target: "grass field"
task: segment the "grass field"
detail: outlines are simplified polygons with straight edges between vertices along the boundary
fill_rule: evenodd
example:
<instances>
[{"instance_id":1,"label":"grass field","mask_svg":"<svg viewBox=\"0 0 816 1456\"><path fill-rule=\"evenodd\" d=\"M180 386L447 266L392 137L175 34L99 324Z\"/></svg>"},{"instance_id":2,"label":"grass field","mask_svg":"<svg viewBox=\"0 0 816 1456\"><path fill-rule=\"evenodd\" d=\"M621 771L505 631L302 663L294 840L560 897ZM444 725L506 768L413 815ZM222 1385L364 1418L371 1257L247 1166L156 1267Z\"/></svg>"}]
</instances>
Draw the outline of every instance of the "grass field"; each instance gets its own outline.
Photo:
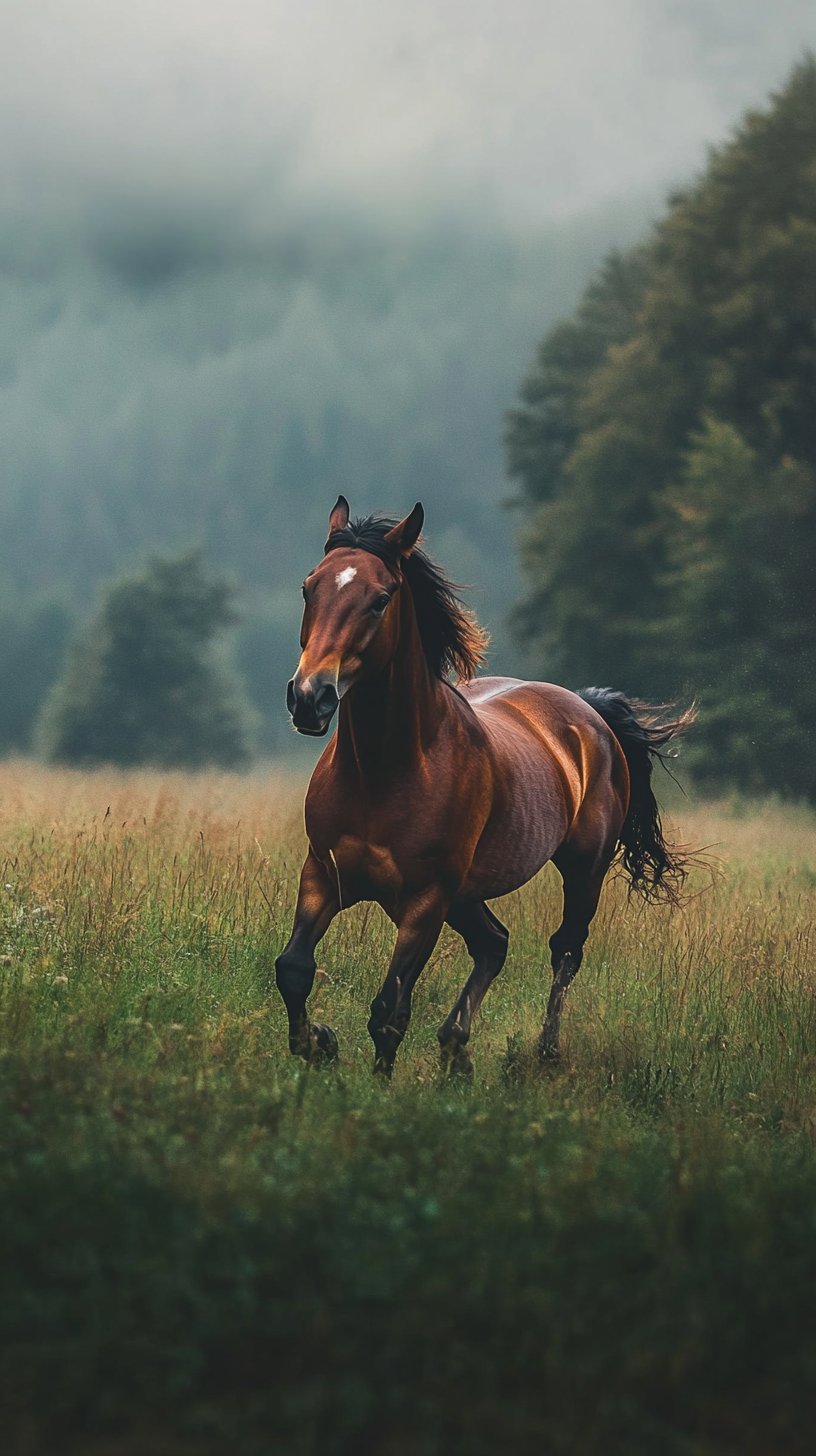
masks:
<instances>
[{"instance_id":1,"label":"grass field","mask_svg":"<svg viewBox=\"0 0 816 1456\"><path fill-rule=\"evenodd\" d=\"M549 990L545 940L558 921L558 878L551 870L502 906L512 934L508 965L486 1001L472 1041L477 1076L469 1089L437 1085L435 1032L469 970L460 942L446 934L416 993L414 1019L391 1086L372 1085L366 1019L393 937L380 912L363 906L338 919L321 948L313 1006L339 1033L342 1063L333 1071L306 1070L287 1056L284 1012L272 984L273 959L288 935L302 845L299 784L279 778L76 775L21 764L0 766L0 958L2 1126L0 1428L12 1456L366 1453L400 1456L526 1452L764 1456L812 1451L816 1396L816 930L816 818L784 807L685 807L676 818L682 839L711 846L721 865L714 881L699 873L682 912L629 905L621 882L609 884L564 1019L564 1067L553 1077L524 1073Z\"/></svg>"}]
</instances>

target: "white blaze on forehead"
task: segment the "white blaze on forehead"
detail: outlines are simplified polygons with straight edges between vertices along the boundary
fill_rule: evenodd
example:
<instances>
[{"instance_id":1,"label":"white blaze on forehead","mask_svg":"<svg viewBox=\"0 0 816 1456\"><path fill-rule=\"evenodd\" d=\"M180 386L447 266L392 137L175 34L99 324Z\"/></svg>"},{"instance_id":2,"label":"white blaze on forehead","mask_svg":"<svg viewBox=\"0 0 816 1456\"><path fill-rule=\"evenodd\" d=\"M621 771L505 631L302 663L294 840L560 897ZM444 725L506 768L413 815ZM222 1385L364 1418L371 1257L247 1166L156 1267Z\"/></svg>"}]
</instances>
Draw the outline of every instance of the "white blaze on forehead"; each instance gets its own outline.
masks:
<instances>
[{"instance_id":1,"label":"white blaze on forehead","mask_svg":"<svg viewBox=\"0 0 816 1456\"><path fill-rule=\"evenodd\" d=\"M340 590L349 583L357 574L357 569L353 567L347 567L336 574L336 581L337 589Z\"/></svg>"}]
</instances>

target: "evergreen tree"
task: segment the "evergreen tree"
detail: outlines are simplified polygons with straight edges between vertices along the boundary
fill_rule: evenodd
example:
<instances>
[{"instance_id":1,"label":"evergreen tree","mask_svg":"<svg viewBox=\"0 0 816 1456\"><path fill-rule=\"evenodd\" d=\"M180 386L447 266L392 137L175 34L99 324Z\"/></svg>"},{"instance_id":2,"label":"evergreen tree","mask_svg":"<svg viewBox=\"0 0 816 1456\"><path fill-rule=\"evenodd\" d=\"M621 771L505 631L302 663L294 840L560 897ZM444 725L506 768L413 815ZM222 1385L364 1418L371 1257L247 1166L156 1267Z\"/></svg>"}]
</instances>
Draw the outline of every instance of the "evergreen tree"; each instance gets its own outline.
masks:
<instances>
[{"instance_id":1,"label":"evergreen tree","mask_svg":"<svg viewBox=\"0 0 816 1456\"><path fill-rule=\"evenodd\" d=\"M114 583L103 596L100 607L84 636L72 648L66 670L44 707L38 735L42 750L49 759L72 763L154 764L168 767L239 766L249 758L248 713L241 691L217 655L217 639L235 620L231 589L227 581L208 573L197 551L170 558L153 557L142 572Z\"/></svg>"},{"instance_id":2,"label":"evergreen tree","mask_svg":"<svg viewBox=\"0 0 816 1456\"><path fill-rule=\"evenodd\" d=\"M643 247L611 253L585 292L574 317L559 324L542 340L533 369L522 384L520 404L508 414L506 436L509 473L520 483L525 503L551 500L562 491L564 467L578 439L580 405L587 379L603 364L612 346L624 344L633 334L649 268L649 251Z\"/></svg>"},{"instance_id":3,"label":"evergreen tree","mask_svg":"<svg viewBox=\"0 0 816 1456\"><path fill-rule=\"evenodd\" d=\"M810 669L816 599L809 544L816 540L816 476L810 468L786 456L770 474L735 427L709 417L694 440L676 502L677 527L672 540L678 660L703 709L689 752L698 776L707 783L725 782L753 792L771 789L816 799L816 765L813 758L813 724L816 719L816 681Z\"/></svg>"},{"instance_id":4,"label":"evergreen tree","mask_svg":"<svg viewBox=\"0 0 816 1456\"><path fill-rule=\"evenodd\" d=\"M604 681L648 695L672 696L686 688L701 690L711 727L698 734L724 777L816 796L816 774L781 764L772 744L774 722L789 755L805 756L811 720L806 652L814 605L810 556L816 450L816 184L816 63L810 57L794 70L784 91L765 112L750 115L692 188L675 198L647 244L628 260L632 266L627 308L598 310L614 276L607 266L572 321L546 338L508 429L509 462L527 517L520 544L531 591L518 616L522 629L534 644L539 672L570 682ZM566 354L565 340L583 344Z\"/></svg>"}]
</instances>

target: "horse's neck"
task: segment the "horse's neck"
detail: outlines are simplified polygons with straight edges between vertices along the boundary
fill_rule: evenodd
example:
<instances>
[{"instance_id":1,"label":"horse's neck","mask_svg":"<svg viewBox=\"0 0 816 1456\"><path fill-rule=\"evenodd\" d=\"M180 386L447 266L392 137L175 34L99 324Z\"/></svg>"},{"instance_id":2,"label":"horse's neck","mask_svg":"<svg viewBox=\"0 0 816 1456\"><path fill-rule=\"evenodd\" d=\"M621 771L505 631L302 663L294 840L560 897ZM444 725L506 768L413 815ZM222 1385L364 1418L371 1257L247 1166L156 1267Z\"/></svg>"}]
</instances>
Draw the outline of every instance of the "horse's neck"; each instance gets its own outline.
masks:
<instances>
[{"instance_id":1,"label":"horse's neck","mask_svg":"<svg viewBox=\"0 0 816 1456\"><path fill-rule=\"evenodd\" d=\"M438 731L440 720L446 710L446 696L444 688L429 670L423 651L410 592L406 585L402 593L399 642L394 657L386 669L351 688L341 703L337 735L336 762L344 772L370 780L375 777L381 783L391 777L404 776L407 770L420 764Z\"/></svg>"}]
</instances>

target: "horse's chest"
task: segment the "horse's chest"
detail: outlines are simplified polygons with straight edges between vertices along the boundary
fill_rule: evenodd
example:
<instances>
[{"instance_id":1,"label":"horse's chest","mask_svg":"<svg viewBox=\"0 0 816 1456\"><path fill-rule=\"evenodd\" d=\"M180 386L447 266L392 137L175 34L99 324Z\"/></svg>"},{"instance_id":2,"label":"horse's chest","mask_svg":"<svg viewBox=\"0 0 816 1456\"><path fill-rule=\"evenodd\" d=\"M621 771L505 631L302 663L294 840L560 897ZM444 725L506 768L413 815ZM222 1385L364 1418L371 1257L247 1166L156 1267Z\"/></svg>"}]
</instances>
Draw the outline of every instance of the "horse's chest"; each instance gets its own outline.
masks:
<instances>
[{"instance_id":1,"label":"horse's chest","mask_svg":"<svg viewBox=\"0 0 816 1456\"><path fill-rule=\"evenodd\" d=\"M376 900L386 908L438 881L455 878L459 867L461 834L451 834L450 794L447 803L442 795L430 796L414 783L403 786L400 794L384 797L380 805L355 803L347 796L339 806L336 800L322 803L317 795L307 804L306 827L314 853L338 875L343 904L366 899Z\"/></svg>"},{"instance_id":2,"label":"horse's chest","mask_svg":"<svg viewBox=\"0 0 816 1456\"><path fill-rule=\"evenodd\" d=\"M396 848L349 834L342 834L332 849L342 890L346 890L345 898L385 898L389 900L399 896L405 884L405 874Z\"/></svg>"}]
</instances>

